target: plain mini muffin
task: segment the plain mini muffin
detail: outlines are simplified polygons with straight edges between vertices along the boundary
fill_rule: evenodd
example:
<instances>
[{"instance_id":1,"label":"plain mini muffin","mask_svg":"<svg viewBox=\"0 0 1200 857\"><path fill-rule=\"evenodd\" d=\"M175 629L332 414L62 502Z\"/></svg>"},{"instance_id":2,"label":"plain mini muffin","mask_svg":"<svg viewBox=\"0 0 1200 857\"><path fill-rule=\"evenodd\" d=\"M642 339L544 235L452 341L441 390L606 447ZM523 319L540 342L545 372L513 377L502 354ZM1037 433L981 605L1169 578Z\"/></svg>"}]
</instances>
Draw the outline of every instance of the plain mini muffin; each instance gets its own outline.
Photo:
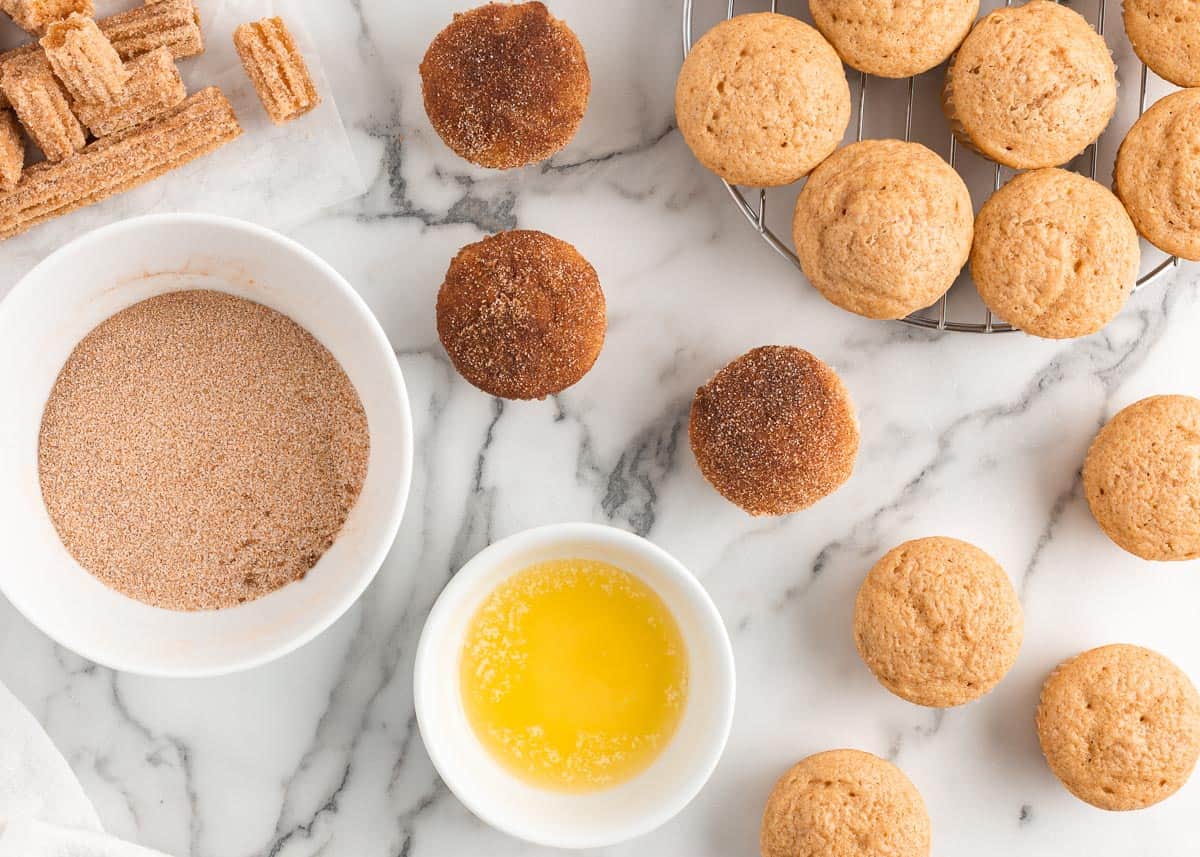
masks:
<instances>
[{"instance_id":1,"label":"plain mini muffin","mask_svg":"<svg viewBox=\"0 0 1200 857\"><path fill-rule=\"evenodd\" d=\"M948 68L943 91L943 109L958 139L990 159L1020 170L1066 164L1099 137L1113 115L1117 100L1115 66L1105 41L1080 14L1050 0L1032 0L1024 5L997 9L981 19L964 41Z\"/></svg>"},{"instance_id":2,"label":"plain mini muffin","mask_svg":"<svg viewBox=\"0 0 1200 857\"><path fill-rule=\"evenodd\" d=\"M496 234L463 248L452 261L438 295L436 311L438 334L456 369L470 383L491 395L511 399L539 399L560 392L579 381L590 369L600 353L606 333L606 302L595 270L572 245L537 230L515 230Z\"/></svg>"},{"instance_id":3,"label":"plain mini muffin","mask_svg":"<svg viewBox=\"0 0 1200 857\"><path fill-rule=\"evenodd\" d=\"M994 313L1025 332L1041 337L1058 339L1084 336L1098 331L1120 312L1132 292L1139 272L1140 247L1136 230L1120 201L1106 188L1085 176L1055 168L1047 168L1021 174L1011 180L985 202L976 220L971 262L973 278L983 301Z\"/></svg>"},{"instance_id":4,"label":"plain mini muffin","mask_svg":"<svg viewBox=\"0 0 1200 857\"><path fill-rule=\"evenodd\" d=\"M979 10L979 0L810 0L810 10L816 27L830 42L847 64L869 74L890 78L901 78L916 75L933 68L948 59L966 37Z\"/></svg>"},{"instance_id":5,"label":"plain mini muffin","mask_svg":"<svg viewBox=\"0 0 1200 857\"><path fill-rule=\"evenodd\" d=\"M676 87L676 116L682 135L699 162L731 184L761 187L786 185L806 175L838 146L848 124L851 110L849 89L841 61L835 51L815 29L791 16L766 12L738 15L715 26L693 46L682 67Z\"/></svg>"},{"instance_id":6,"label":"plain mini muffin","mask_svg":"<svg viewBox=\"0 0 1200 857\"><path fill-rule=\"evenodd\" d=\"M850 477L859 446L859 428L848 392L835 371L811 354L796 347L770 346L755 349L732 361L697 391L690 411L689 441L703 476L725 497L752 515L784 515L806 508L839 488Z\"/></svg>"},{"instance_id":7,"label":"plain mini muffin","mask_svg":"<svg viewBox=\"0 0 1200 857\"><path fill-rule=\"evenodd\" d=\"M1190 560L1200 556L1200 399L1182 395L1162 395L1145 398L1121 410L1102 428L1089 448L1083 469L1083 485L1090 510L1103 531L1121 548L1144 559L1161 561Z\"/></svg>"},{"instance_id":8,"label":"plain mini muffin","mask_svg":"<svg viewBox=\"0 0 1200 857\"><path fill-rule=\"evenodd\" d=\"M815 754L800 761L777 781L766 803L760 833L761 857L925 857L931 851L931 824L924 802L914 784L893 764L869 753L842 748Z\"/></svg>"},{"instance_id":9,"label":"plain mini muffin","mask_svg":"<svg viewBox=\"0 0 1200 857\"><path fill-rule=\"evenodd\" d=\"M1132 127L1119 148L1114 171L1114 190L1125 206L1139 233L1155 246L1168 253L1193 261L1200 260L1200 89L1186 89L1171 94L1152 105Z\"/></svg>"},{"instance_id":10,"label":"plain mini muffin","mask_svg":"<svg viewBox=\"0 0 1200 857\"><path fill-rule=\"evenodd\" d=\"M1090 650L1060 664L1044 683L1036 718L1038 737L1049 767L1073 795L1090 804L1106 810L1133 810L1148 807L1172 795L1187 781L1200 755L1200 697L1188 677L1166 657L1146 648L1118 643Z\"/></svg>"},{"instance_id":11,"label":"plain mini muffin","mask_svg":"<svg viewBox=\"0 0 1200 857\"><path fill-rule=\"evenodd\" d=\"M958 173L936 154L920 144L891 140L866 140L843 147L813 171L797 199L793 223L793 240L803 273L827 299L841 308L871 318L898 319L933 303L950 288L969 256L973 229L972 203L967 187Z\"/></svg>"},{"instance_id":12,"label":"plain mini muffin","mask_svg":"<svg viewBox=\"0 0 1200 857\"><path fill-rule=\"evenodd\" d=\"M1004 569L984 551L964 541L942 536L907 541L885 554L870 571L857 594L853 631L859 655L883 686L896 695L915 704L942 708L960 705L985 695L1006 675L1016 661L1024 634L1021 605Z\"/></svg>"},{"instance_id":13,"label":"plain mini muffin","mask_svg":"<svg viewBox=\"0 0 1200 857\"><path fill-rule=\"evenodd\" d=\"M452 22L434 38L420 66L424 106L433 127L444 142L461 157L485 168L508 169L542 161L562 149L574 136L584 116L590 92L590 74L582 45L567 25L550 14L543 2L530 2L518 4L492 3L455 15Z\"/></svg>"},{"instance_id":14,"label":"plain mini muffin","mask_svg":"<svg viewBox=\"0 0 1200 857\"><path fill-rule=\"evenodd\" d=\"M1182 87L1195 87L1200 85L1200 6L1190 0L1123 0L1123 14L1125 30L1136 55L1157 74L1172 83Z\"/></svg>"}]
</instances>

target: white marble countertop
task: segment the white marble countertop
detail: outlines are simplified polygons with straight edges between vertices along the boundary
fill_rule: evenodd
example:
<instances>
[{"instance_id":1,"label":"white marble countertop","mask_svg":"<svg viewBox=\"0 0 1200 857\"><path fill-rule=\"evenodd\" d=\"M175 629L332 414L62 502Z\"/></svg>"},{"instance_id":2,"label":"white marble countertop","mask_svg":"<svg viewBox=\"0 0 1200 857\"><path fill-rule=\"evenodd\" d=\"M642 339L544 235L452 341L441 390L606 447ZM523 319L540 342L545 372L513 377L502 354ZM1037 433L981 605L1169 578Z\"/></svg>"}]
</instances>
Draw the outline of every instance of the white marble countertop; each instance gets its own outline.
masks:
<instances>
[{"instance_id":1,"label":"white marble countertop","mask_svg":"<svg viewBox=\"0 0 1200 857\"><path fill-rule=\"evenodd\" d=\"M577 141L548 164L509 175L471 169L442 146L423 117L415 68L430 38L466 0L305 0L312 28L341 48L324 57L370 192L291 231L355 284L381 319L399 354L412 397L419 445L414 487L400 537L372 588L346 616L316 641L273 665L221 680L169 681L114 674L57 647L0 600L0 678L30 707L65 753L111 831L181 857L355 857L537 854L472 818L437 780L416 731L410 688L414 645L431 602L456 568L489 541L529 526L564 520L604 521L646 535L679 557L705 582L730 628L739 672L738 714L725 758L701 797L664 829L605 853L649 857L757 855L758 820L769 785L795 759L819 750L851 745L893 758L919 786L932 813L937 857L1181 856L1200 847L1200 777L1162 805L1135 814L1104 813L1069 797L1041 760L1032 722L1040 682L1056 661L1093 645L1126 640L1159 649L1200 681L1200 566L1145 564L1117 550L1093 524L1080 491L1078 470L1091 435L1114 410L1152 392L1200 393L1200 302L1191 268L1136 295L1120 318L1099 335L1065 344L1007 336L942 335L852 317L828 305L748 229L718 183L694 163L673 126L672 89L678 65L679 0L559 0L551 5L573 25L587 47L594 83L592 102ZM453 252L489 231L517 226L545 229L577 245L598 269L609 301L609 338L595 370L576 388L542 403L499 403L455 377L432 325L435 292ZM989 697L942 714L913 706L887 694L858 660L850 634L851 599L875 557L903 539L930 534L963 536L993 553L1011 573L1024 601L1027 639L1016 668ZM797 343L835 365L852 391L863 425L862 457L847 487L809 511L781 520L750 520L706 486L687 449L685 421L691 394L715 369L752 346ZM6 290L27 264L0 247L0 285Z\"/></svg>"}]
</instances>

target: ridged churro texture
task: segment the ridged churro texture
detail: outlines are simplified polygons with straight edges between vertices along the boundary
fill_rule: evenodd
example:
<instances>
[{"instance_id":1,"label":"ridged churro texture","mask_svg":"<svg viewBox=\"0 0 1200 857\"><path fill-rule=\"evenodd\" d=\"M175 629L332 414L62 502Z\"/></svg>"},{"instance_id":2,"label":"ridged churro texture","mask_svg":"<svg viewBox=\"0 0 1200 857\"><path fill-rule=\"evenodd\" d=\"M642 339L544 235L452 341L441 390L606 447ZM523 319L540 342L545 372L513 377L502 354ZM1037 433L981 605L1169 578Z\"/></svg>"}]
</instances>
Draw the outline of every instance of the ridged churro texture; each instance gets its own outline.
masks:
<instances>
[{"instance_id":1,"label":"ridged churro texture","mask_svg":"<svg viewBox=\"0 0 1200 857\"><path fill-rule=\"evenodd\" d=\"M0 190L12 190L18 183L24 167L25 153L25 144L19 124L14 113L8 109L0 111Z\"/></svg>"},{"instance_id":2,"label":"ridged churro texture","mask_svg":"<svg viewBox=\"0 0 1200 857\"><path fill-rule=\"evenodd\" d=\"M101 31L93 19L75 13L64 20L51 23L40 43L54 72L67 91L75 100L87 103L111 105L121 100L125 95L129 72L111 42Z\"/></svg>"},{"instance_id":3,"label":"ridged churro texture","mask_svg":"<svg viewBox=\"0 0 1200 857\"><path fill-rule=\"evenodd\" d=\"M140 186L215 150L239 136L242 131L231 104L219 89L211 87L195 93L165 115L148 123L94 142L74 158L59 164L43 163L30 167L15 190L0 196L0 239L7 239L43 222Z\"/></svg>"},{"instance_id":4,"label":"ridged churro texture","mask_svg":"<svg viewBox=\"0 0 1200 857\"><path fill-rule=\"evenodd\" d=\"M110 39L121 58L127 60L164 46L169 48L176 59L199 55L205 51L198 10L194 0L153 0L140 7L100 20L98 24L103 33Z\"/></svg>"},{"instance_id":5,"label":"ridged churro texture","mask_svg":"<svg viewBox=\"0 0 1200 857\"><path fill-rule=\"evenodd\" d=\"M72 107L76 115L94 137L104 137L153 119L167 112L186 98L186 89L169 48L163 47L127 62L126 67L130 73L125 95L119 102L110 105L87 102L73 102Z\"/></svg>"},{"instance_id":6,"label":"ridged churro texture","mask_svg":"<svg viewBox=\"0 0 1200 857\"><path fill-rule=\"evenodd\" d=\"M35 35L43 34L49 24L66 18L75 13L88 17L93 17L95 13L93 0L0 0L0 9L8 14L18 26Z\"/></svg>"},{"instance_id":7,"label":"ridged churro texture","mask_svg":"<svg viewBox=\"0 0 1200 857\"><path fill-rule=\"evenodd\" d=\"M297 48L290 32L281 17L273 17L241 25L234 32L234 43L244 68L272 122L280 125L297 118L315 108L321 101L303 57Z\"/></svg>"},{"instance_id":8,"label":"ridged churro texture","mask_svg":"<svg viewBox=\"0 0 1200 857\"><path fill-rule=\"evenodd\" d=\"M67 98L44 53L32 51L0 67L0 88L15 111L21 123L50 163L62 161L85 147L86 139L82 126L71 111Z\"/></svg>"}]
</instances>

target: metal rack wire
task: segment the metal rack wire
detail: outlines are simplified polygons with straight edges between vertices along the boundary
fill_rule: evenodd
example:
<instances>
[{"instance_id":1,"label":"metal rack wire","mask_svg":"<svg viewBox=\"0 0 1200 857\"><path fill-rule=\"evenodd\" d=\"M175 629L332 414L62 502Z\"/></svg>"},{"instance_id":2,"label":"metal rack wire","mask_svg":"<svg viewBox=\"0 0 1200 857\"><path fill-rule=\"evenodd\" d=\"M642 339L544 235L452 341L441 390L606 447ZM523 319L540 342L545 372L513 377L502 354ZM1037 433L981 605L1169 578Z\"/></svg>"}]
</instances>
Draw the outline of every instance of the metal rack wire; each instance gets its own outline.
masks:
<instances>
[{"instance_id":1,"label":"metal rack wire","mask_svg":"<svg viewBox=\"0 0 1200 857\"><path fill-rule=\"evenodd\" d=\"M942 296L937 303L901 319L904 323L927 329L986 334L1009 332L1016 330L1010 324L994 317L991 311L978 302L982 321L951 317L950 302L952 289ZM799 268L799 261L793 249L767 225L768 188L747 189L753 194L748 198L743 189L722 180L734 203L762 239L778 253ZM869 74L854 71L859 82L855 122L855 141L864 140ZM685 58L693 43L693 24L696 0L683 0L682 37ZM1148 284L1179 263L1178 257L1161 255L1165 258L1140 276L1134 287L1134 291ZM907 142L912 137L917 77L909 77L907 83L907 103L904 121L904 138ZM1098 168L1098 143L1093 143L1081 159L1086 158L1087 168L1081 171L1096 179ZM1147 103L1148 68L1141 64L1138 117L1145 111ZM957 142L952 133L949 137L949 164L960 171ZM1105 22L1105 0L1098 0L1096 30L1103 37ZM992 192L998 190L1004 182L1004 167L994 162ZM723 0L725 18L732 18L736 13L737 0ZM780 0L770 0L770 10L777 13ZM963 277L954 288L960 288L970 278ZM1013 0L1005 0L1005 6L1012 5ZM1161 253L1151 247L1150 252Z\"/></svg>"}]
</instances>

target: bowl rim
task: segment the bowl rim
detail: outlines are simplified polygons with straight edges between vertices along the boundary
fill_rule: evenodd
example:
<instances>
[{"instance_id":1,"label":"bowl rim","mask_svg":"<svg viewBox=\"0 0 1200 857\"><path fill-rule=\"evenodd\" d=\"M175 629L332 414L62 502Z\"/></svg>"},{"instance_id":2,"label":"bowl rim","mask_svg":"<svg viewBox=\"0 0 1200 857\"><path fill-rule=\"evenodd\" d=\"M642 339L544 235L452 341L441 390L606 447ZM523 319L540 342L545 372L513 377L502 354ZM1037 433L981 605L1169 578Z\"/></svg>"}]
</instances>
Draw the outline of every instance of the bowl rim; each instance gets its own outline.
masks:
<instances>
[{"instance_id":1,"label":"bowl rim","mask_svg":"<svg viewBox=\"0 0 1200 857\"><path fill-rule=\"evenodd\" d=\"M495 829L535 845L564 849L586 849L612 846L648 834L673 818L691 803L711 778L723 754L732 728L736 699L736 666L729 632L710 595L697 577L674 556L646 538L610 525L582 522L571 522L545 525L520 531L488 545L467 561L442 590L427 617L416 650L413 681L415 715L425 748L435 769L447 787L470 812ZM495 556L527 548L570 540L619 545L641 554L685 587L698 610L704 632L719 653L716 663L705 664L716 671L727 690L717 704L723 705L719 728L712 733L692 778L660 803L654 804L609 835L594 836L578 835L571 839L555 838L510 822L465 790L457 770L458 761L453 749L428 740L434 682L435 641L430 637L446 623L462 601L477 592L481 580L495 564Z\"/></svg>"},{"instance_id":2,"label":"bowl rim","mask_svg":"<svg viewBox=\"0 0 1200 857\"><path fill-rule=\"evenodd\" d=\"M100 227L75 238L52 251L27 272L0 301L0 321L6 317L17 302L13 298L33 288L44 269L56 263L61 256L84 251L97 243L119 243L121 236L147 227L166 226L171 228L212 227L247 234L282 253L290 253L312 267L345 302L367 327L371 351L382 351L391 358L384 361L386 374L402 415L398 427L402 447L401 475L394 487L391 513L386 527L380 529L360 567L369 570L354 581L338 599L331 599L321 607L313 621L288 639L257 652L209 666L165 668L150 663L126 664L88 646L68 642L46 629L27 607L12 597L0 575L0 594L35 628L62 647L96 664L121 672L157 678L205 678L232 674L261 666L290 654L318 637L350 609L376 577L395 542L407 505L414 467L414 434L410 400L396 354L377 318L361 296L333 266L294 239L259 224L223 215L176 212L137 216Z\"/></svg>"}]
</instances>

